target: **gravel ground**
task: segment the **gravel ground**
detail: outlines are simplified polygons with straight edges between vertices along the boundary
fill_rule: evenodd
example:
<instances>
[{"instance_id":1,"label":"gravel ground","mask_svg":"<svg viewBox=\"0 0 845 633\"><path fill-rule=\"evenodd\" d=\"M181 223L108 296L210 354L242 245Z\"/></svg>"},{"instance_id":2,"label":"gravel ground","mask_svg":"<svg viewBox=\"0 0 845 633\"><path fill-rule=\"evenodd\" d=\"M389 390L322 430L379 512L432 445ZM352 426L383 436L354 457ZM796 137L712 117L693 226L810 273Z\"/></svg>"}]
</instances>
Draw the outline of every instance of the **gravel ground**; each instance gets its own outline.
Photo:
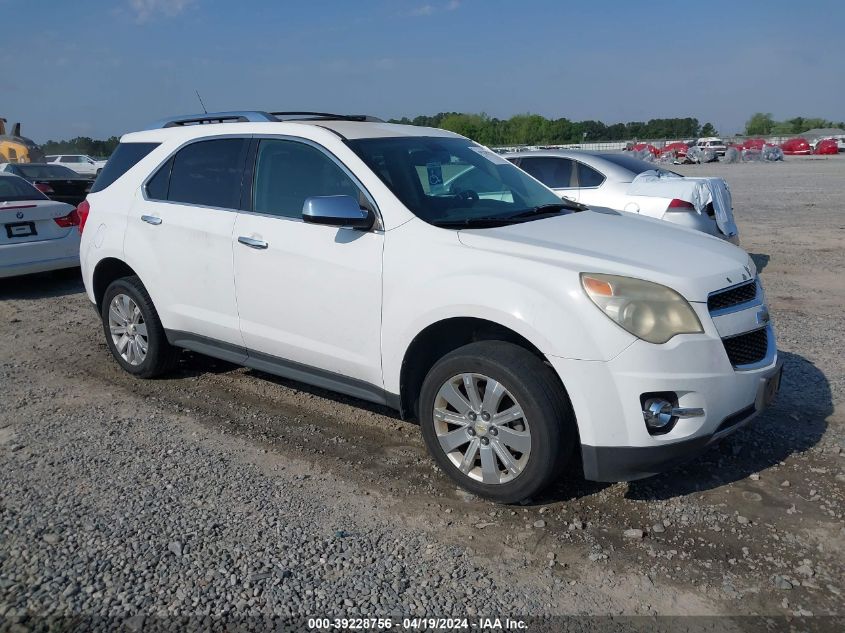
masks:
<instances>
[{"instance_id":1,"label":"gravel ground","mask_svg":"<svg viewBox=\"0 0 845 633\"><path fill-rule=\"evenodd\" d=\"M627 615L804 616L804 625L825 631L843 611L843 486L845 467L843 339L845 158L788 160L784 163L679 167L682 172L726 177L732 189L743 246L755 255L766 288L787 370L777 403L756 421L684 468L634 484L593 484L571 473L543 498L518 507L495 506L459 492L430 464L417 427L380 408L187 353L179 373L165 380L137 381L121 371L108 355L98 321L74 271L0 282L0 629L21 632L82 617L105 630L120 621L129 631L212 621L260 625L265 616ZM758 619L719 620L714 630L750 628ZM568 624L590 628L598 621L576 620Z\"/></svg>"}]
</instances>

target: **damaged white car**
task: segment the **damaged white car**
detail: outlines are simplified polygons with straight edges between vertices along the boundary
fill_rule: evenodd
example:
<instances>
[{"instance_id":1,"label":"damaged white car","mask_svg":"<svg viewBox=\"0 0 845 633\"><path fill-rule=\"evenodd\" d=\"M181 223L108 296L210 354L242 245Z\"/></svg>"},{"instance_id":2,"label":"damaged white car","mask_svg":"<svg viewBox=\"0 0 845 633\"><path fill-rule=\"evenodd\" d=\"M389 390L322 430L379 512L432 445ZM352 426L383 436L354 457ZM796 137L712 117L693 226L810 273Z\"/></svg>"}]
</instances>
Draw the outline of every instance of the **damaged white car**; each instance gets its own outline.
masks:
<instances>
[{"instance_id":1,"label":"damaged white car","mask_svg":"<svg viewBox=\"0 0 845 633\"><path fill-rule=\"evenodd\" d=\"M664 220L675 224L707 233L739 245L738 230L734 221L731 195L727 184L723 178L685 177L622 153L597 153L575 150L543 150L511 153L504 155L507 159L556 192L560 197L591 207L604 207Z\"/></svg>"}]
</instances>

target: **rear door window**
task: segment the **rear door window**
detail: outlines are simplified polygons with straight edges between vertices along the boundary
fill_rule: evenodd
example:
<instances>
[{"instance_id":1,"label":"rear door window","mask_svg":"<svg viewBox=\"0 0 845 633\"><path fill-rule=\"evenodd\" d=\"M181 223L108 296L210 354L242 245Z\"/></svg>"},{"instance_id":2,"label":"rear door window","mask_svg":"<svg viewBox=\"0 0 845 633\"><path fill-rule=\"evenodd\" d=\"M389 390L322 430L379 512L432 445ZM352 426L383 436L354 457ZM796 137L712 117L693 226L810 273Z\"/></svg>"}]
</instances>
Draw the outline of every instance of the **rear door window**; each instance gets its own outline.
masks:
<instances>
[{"instance_id":1,"label":"rear door window","mask_svg":"<svg viewBox=\"0 0 845 633\"><path fill-rule=\"evenodd\" d=\"M573 169L573 161L565 158L547 157L522 157L519 167L550 188L572 188L577 186Z\"/></svg>"},{"instance_id":2,"label":"rear door window","mask_svg":"<svg viewBox=\"0 0 845 633\"><path fill-rule=\"evenodd\" d=\"M172 160L167 196L167 200L175 202L230 209L239 209L243 174L249 140L240 138L227 138L199 141L186 146L177 153ZM157 174L150 182L155 182Z\"/></svg>"},{"instance_id":3,"label":"rear door window","mask_svg":"<svg viewBox=\"0 0 845 633\"><path fill-rule=\"evenodd\" d=\"M100 173L91 189L91 194L101 191L109 186L140 161L159 145L158 143L120 143Z\"/></svg>"}]
</instances>

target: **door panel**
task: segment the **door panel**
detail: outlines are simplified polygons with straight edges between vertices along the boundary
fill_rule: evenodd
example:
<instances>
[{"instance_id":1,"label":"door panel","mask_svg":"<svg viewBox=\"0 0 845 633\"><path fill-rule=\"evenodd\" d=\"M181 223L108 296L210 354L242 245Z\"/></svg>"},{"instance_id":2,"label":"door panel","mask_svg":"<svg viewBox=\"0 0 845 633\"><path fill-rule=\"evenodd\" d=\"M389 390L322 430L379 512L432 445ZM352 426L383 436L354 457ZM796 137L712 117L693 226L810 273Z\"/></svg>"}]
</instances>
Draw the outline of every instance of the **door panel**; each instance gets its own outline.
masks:
<instances>
[{"instance_id":1,"label":"door panel","mask_svg":"<svg viewBox=\"0 0 845 633\"><path fill-rule=\"evenodd\" d=\"M232 257L232 235L236 214L232 211L173 203L140 200L128 218L125 243L126 257L147 287L165 328L187 332L242 346L235 300Z\"/></svg>"},{"instance_id":2,"label":"door panel","mask_svg":"<svg viewBox=\"0 0 845 633\"><path fill-rule=\"evenodd\" d=\"M234 258L237 299L243 340L248 349L376 384L382 385L380 355L382 234L308 224L301 221L244 213L238 215L235 225ZM238 237L252 238L267 243L266 249L254 248L239 242Z\"/></svg>"},{"instance_id":3,"label":"door panel","mask_svg":"<svg viewBox=\"0 0 845 633\"><path fill-rule=\"evenodd\" d=\"M184 332L242 346L235 296L232 237L241 191L245 163L250 140L242 138L217 138L190 143L181 149L159 169L144 187L128 219L124 248L128 262L137 271L150 293L165 328Z\"/></svg>"},{"instance_id":4,"label":"door panel","mask_svg":"<svg viewBox=\"0 0 845 633\"><path fill-rule=\"evenodd\" d=\"M301 220L301 212L305 197L326 195L353 195L364 201L364 193L344 169L323 150L308 144L290 140L264 139L258 144L253 179L253 211L238 213L233 238L236 295L243 339L251 355L257 352L364 381L377 386L382 386L380 337L383 234L310 224Z\"/></svg>"}]
</instances>

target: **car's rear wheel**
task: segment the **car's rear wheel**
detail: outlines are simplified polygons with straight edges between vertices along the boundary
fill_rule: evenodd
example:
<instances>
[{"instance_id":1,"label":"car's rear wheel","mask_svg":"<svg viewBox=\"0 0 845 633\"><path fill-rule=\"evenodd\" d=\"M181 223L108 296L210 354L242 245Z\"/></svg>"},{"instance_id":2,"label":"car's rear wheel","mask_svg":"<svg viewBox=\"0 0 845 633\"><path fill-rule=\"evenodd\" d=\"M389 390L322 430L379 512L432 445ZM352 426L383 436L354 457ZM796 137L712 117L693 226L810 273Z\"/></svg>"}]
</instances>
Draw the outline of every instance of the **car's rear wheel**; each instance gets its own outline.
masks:
<instances>
[{"instance_id":1,"label":"car's rear wheel","mask_svg":"<svg viewBox=\"0 0 845 633\"><path fill-rule=\"evenodd\" d=\"M513 344L496 341L486 341L467 345L452 352L436 363L425 379L421 392L419 412L423 435L429 450L442 469L461 486L480 496L503 503L514 503L536 495L559 473L574 448L574 422L566 396L552 369L531 352Z\"/></svg>"},{"instance_id":2,"label":"car's rear wheel","mask_svg":"<svg viewBox=\"0 0 845 633\"><path fill-rule=\"evenodd\" d=\"M116 280L107 287L101 306L101 317L108 347L121 367L128 372L142 378L151 378L165 374L173 369L178 359L178 350L169 344L154 306L145 288L137 275Z\"/></svg>"}]
</instances>

